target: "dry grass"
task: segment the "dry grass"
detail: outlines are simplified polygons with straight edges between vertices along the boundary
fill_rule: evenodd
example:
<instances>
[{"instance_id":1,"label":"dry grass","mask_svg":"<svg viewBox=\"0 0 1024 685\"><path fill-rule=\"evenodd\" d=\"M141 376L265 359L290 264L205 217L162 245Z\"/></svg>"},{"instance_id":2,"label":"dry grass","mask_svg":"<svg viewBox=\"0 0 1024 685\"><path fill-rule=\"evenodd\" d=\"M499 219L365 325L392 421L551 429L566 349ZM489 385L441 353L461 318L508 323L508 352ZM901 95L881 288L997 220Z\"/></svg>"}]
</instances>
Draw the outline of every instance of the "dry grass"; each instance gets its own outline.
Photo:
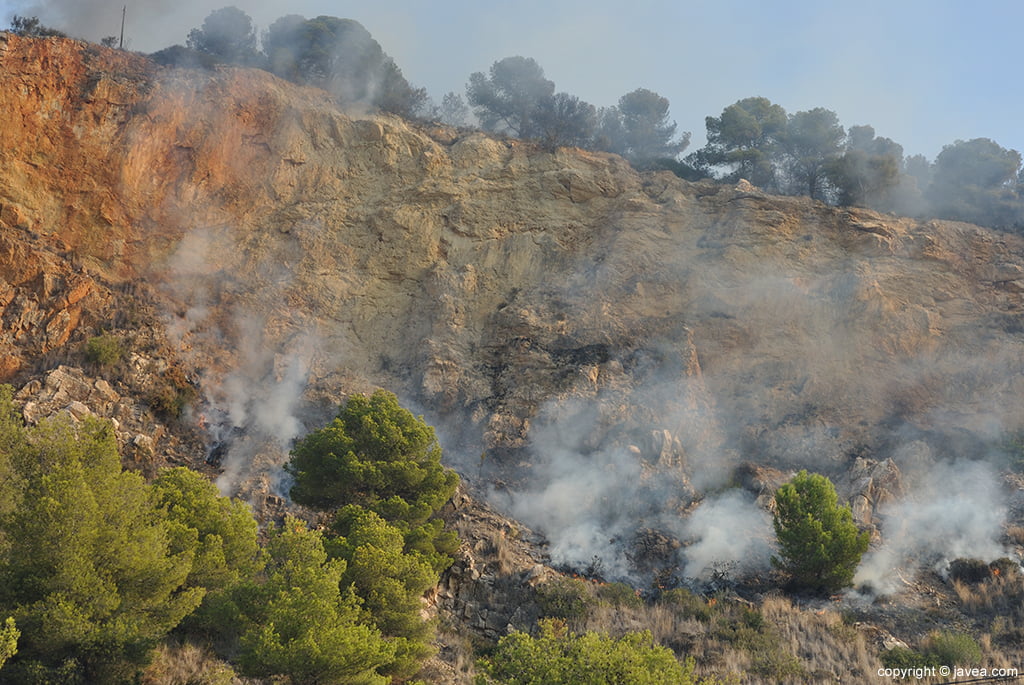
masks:
<instances>
[{"instance_id":1,"label":"dry grass","mask_svg":"<svg viewBox=\"0 0 1024 685\"><path fill-rule=\"evenodd\" d=\"M976 620L983 634L979 641L987 662L997 666L1018 666L1024 659L1024 580L1019 573L1002 573L992 576L978 583L953 582L953 588L963 612Z\"/></svg>"},{"instance_id":2,"label":"dry grass","mask_svg":"<svg viewBox=\"0 0 1024 685\"><path fill-rule=\"evenodd\" d=\"M649 630L657 643L670 648L681 657L693 656L697 660L699 676L723 678L738 683L801 683L872 682L881 663L862 632L844 622L838 611L832 608L801 609L785 598L769 597L759 606L737 599L707 598L682 591L673 591L654 603L620 603L596 602L590 607L584 629L618 636L626 632Z\"/></svg>"},{"instance_id":3,"label":"dry grass","mask_svg":"<svg viewBox=\"0 0 1024 685\"><path fill-rule=\"evenodd\" d=\"M805 666L808 676L807 682L870 682L881 665L863 634L855 628L844 623L839 612L831 608L811 609L800 609L785 597L766 598L761 608L766 620L775 628L786 650L796 655Z\"/></svg>"},{"instance_id":4,"label":"dry grass","mask_svg":"<svg viewBox=\"0 0 1024 685\"><path fill-rule=\"evenodd\" d=\"M146 685L243 685L256 682L239 678L228 664L218 659L205 649L192 644L160 645L155 651L153 660L142 676L141 684Z\"/></svg>"}]
</instances>

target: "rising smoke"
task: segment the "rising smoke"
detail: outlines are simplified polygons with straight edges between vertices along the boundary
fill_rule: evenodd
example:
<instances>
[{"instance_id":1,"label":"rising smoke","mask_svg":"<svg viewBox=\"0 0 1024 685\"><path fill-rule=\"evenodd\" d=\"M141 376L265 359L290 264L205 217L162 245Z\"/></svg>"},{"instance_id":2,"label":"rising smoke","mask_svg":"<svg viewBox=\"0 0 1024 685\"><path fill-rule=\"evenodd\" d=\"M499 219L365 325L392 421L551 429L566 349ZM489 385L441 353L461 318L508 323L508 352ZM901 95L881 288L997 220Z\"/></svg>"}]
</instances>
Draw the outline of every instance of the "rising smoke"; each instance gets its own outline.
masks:
<instances>
[{"instance_id":1,"label":"rising smoke","mask_svg":"<svg viewBox=\"0 0 1024 685\"><path fill-rule=\"evenodd\" d=\"M284 270L256 286L260 302L246 304L246 299L230 289L234 276L222 271L221 256L235 252L229 229L195 229L184 237L168 262L168 275L163 286L179 309L166 317L168 333L194 365L201 369L204 396L196 418L209 437L208 459L224 469L217 483L223 493L233 495L245 494L244 489L262 489L287 497L287 487L280 468L291 443L303 433L304 426L299 417L310 366L321 345L314 334L307 330L282 338L270 331L275 305L290 282Z\"/></svg>"},{"instance_id":2,"label":"rising smoke","mask_svg":"<svg viewBox=\"0 0 1024 685\"><path fill-rule=\"evenodd\" d=\"M961 557L990 561L1008 554L999 541L1007 513L1000 475L991 463L960 459L929 464L911 475L912 484L906 497L883 508L881 515L882 544L865 556L855 578L856 583L877 591L890 592L899 588L899 582L912 576L917 567L931 567L942 574L950 561Z\"/></svg>"}]
</instances>

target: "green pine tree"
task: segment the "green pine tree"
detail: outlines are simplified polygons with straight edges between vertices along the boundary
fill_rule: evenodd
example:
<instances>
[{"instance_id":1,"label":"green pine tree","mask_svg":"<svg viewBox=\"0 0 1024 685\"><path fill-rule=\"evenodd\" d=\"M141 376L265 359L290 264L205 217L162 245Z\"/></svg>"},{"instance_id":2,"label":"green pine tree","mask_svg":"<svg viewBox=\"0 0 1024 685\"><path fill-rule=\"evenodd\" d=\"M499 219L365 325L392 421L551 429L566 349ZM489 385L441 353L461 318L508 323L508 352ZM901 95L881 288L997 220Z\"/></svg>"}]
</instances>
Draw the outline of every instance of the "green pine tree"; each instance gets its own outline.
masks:
<instances>
[{"instance_id":1,"label":"green pine tree","mask_svg":"<svg viewBox=\"0 0 1024 685\"><path fill-rule=\"evenodd\" d=\"M779 488L775 495L774 524L780 555L772 558L773 565L789 575L793 587L827 593L836 592L851 585L856 568L869 543L869 533L860 531L853 522L850 507L840 506L833 484L827 477L802 471L788 483Z\"/></svg>"}]
</instances>

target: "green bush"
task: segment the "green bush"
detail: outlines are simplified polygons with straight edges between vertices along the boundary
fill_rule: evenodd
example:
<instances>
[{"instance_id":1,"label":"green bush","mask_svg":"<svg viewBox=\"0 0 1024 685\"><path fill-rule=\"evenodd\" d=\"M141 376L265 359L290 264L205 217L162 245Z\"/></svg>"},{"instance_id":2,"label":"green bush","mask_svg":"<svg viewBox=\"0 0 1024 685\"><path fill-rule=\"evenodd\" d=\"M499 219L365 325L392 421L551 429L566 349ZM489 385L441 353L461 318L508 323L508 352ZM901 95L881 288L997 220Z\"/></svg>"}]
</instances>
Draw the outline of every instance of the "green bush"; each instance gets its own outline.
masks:
<instances>
[{"instance_id":1,"label":"green bush","mask_svg":"<svg viewBox=\"0 0 1024 685\"><path fill-rule=\"evenodd\" d=\"M340 585L352 588L373 623L396 647L395 659L380 672L393 676L406 677L416 674L422 661L434 652L429 644L433 636L432 626L421 617L421 598L428 589L437 584L439 576L432 566L429 558L416 551L404 551L403 532L374 513L353 505L338 510L331 532L340 536L327 541L326 546L329 556L346 562Z\"/></svg>"},{"instance_id":2,"label":"green bush","mask_svg":"<svg viewBox=\"0 0 1024 685\"><path fill-rule=\"evenodd\" d=\"M181 541L176 527L152 503L151 489L138 474L122 471L111 425L93 418L76 425L68 419L45 421L32 428L21 427L10 401L10 387L0 389L0 540L0 615L13 616L21 633L16 654L5 666L5 683L49 679L68 683L83 678L92 682L115 682L130 675L145 659L147 652L201 602L204 590L186 586L195 551Z\"/></svg>"},{"instance_id":3,"label":"green bush","mask_svg":"<svg viewBox=\"0 0 1024 685\"><path fill-rule=\"evenodd\" d=\"M371 397L352 395L329 425L308 435L297 443L285 468L295 479L290 495L298 503L328 511L349 505L357 505L374 512L403 531L408 549L416 549L430 558L440 572L450 561L442 557L458 545L454 535L443 532L443 525L430 519L452 497L458 482L457 474L441 465L441 449L430 426L400 406L394 394L378 390Z\"/></svg>"},{"instance_id":4,"label":"green bush","mask_svg":"<svg viewBox=\"0 0 1024 685\"><path fill-rule=\"evenodd\" d=\"M774 526L781 556L772 558L772 564L788 575L793 588L826 593L836 592L851 585L856 568L868 546L870 537L867 532L860 532L853 522L849 507L839 505L833 483L824 476L801 471L788 483L779 488L775 495Z\"/></svg>"},{"instance_id":5,"label":"green bush","mask_svg":"<svg viewBox=\"0 0 1024 685\"><path fill-rule=\"evenodd\" d=\"M695 681L693 674L695 666L692 659L681 665L669 648L655 645L649 632L629 633L618 639L592 632L579 635L567 631L564 623L552 619L540 622L540 634L536 637L517 631L502 638L492 656L482 664L490 676L503 685L609 685L623 683L634 685L693 685Z\"/></svg>"},{"instance_id":6,"label":"green bush","mask_svg":"<svg viewBox=\"0 0 1024 685\"><path fill-rule=\"evenodd\" d=\"M126 353L123 343L119 337L111 334L104 334L87 339L86 344L86 360L104 369L114 367L122 361Z\"/></svg>"},{"instance_id":7,"label":"green bush","mask_svg":"<svg viewBox=\"0 0 1024 685\"><path fill-rule=\"evenodd\" d=\"M931 633L925 642L924 651L936 664L950 666L976 666L980 664L982 659L982 651L976 640L968 634L940 631Z\"/></svg>"},{"instance_id":8,"label":"green bush","mask_svg":"<svg viewBox=\"0 0 1024 685\"><path fill-rule=\"evenodd\" d=\"M708 601L684 588L676 588L662 592L658 602L673 607L685 618L692 618L705 623L711 620L714 612Z\"/></svg>"},{"instance_id":9,"label":"green bush","mask_svg":"<svg viewBox=\"0 0 1024 685\"><path fill-rule=\"evenodd\" d=\"M376 672L394 659L395 645L384 639L379 630L364 623L359 600L342 578L347 566L342 559L328 559L320 532L308 530L304 522L288 517L281 528L272 528L267 546L269 559L263 579L240 596L244 625L241 637L240 666L245 674L260 677L287 675L294 683L324 683L347 682L383 685L390 680Z\"/></svg>"},{"instance_id":10,"label":"green bush","mask_svg":"<svg viewBox=\"0 0 1024 685\"><path fill-rule=\"evenodd\" d=\"M3 627L0 631L0 668L2 668L5 662L17 653L17 644L20 634L12 617L8 617L5 622Z\"/></svg>"},{"instance_id":11,"label":"green bush","mask_svg":"<svg viewBox=\"0 0 1024 685\"><path fill-rule=\"evenodd\" d=\"M879 658L887 668L902 669L915 669L942 666L975 666L981 663L982 653L980 646L969 634L935 631L926 638L920 651L902 647L894 647L882 653Z\"/></svg>"},{"instance_id":12,"label":"green bush","mask_svg":"<svg viewBox=\"0 0 1024 685\"><path fill-rule=\"evenodd\" d=\"M590 614L593 602L590 590L586 582L574 578L560 577L536 588L538 603L545 617L565 620L575 624L582 623Z\"/></svg>"},{"instance_id":13,"label":"green bush","mask_svg":"<svg viewBox=\"0 0 1024 685\"><path fill-rule=\"evenodd\" d=\"M597 588L597 596L601 601L614 606L623 606L637 608L643 606L643 601L634 588L626 584L617 582L613 582L600 585Z\"/></svg>"},{"instance_id":14,"label":"green bush","mask_svg":"<svg viewBox=\"0 0 1024 685\"><path fill-rule=\"evenodd\" d=\"M920 669L939 665L933 662L927 656L909 648L903 647L894 647L885 651L880 654L880 659L883 665L887 668L901 670L905 669L910 670Z\"/></svg>"}]
</instances>

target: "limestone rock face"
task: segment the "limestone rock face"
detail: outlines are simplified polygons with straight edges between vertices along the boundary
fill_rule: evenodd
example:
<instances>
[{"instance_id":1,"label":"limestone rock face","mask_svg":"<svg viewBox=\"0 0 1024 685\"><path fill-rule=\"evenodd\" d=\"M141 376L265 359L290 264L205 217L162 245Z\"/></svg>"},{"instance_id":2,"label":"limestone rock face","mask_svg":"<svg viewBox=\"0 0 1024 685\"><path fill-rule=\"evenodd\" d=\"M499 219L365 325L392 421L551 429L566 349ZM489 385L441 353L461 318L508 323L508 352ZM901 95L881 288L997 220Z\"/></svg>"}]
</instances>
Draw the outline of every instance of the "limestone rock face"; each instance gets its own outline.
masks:
<instances>
[{"instance_id":1,"label":"limestone rock face","mask_svg":"<svg viewBox=\"0 0 1024 685\"><path fill-rule=\"evenodd\" d=\"M210 72L162 69L138 56L67 40L34 40L3 34L0 43L0 153L0 373L28 373L25 360L74 345L115 318L125 286L143 282L157 293L158 321L207 405L239 427L261 426L279 451L261 469L279 466L291 438L312 426L346 393L391 388L439 427L448 459L473 481L506 477L513 486L561 453L622 455L650 480L672 483L670 497L727 483L743 459L786 472L801 468L841 475L862 455L883 464L912 441L940 459L991 437L993 427L1024 425L1024 309L1024 246L1018 237L954 222L923 222L760 193L748 185L689 184L666 172L639 173L615 155L568 149L547 152L529 144L443 128L420 127L390 116L349 117L322 91L294 86L261 71L225 68Z\"/></svg>"}]
</instances>

